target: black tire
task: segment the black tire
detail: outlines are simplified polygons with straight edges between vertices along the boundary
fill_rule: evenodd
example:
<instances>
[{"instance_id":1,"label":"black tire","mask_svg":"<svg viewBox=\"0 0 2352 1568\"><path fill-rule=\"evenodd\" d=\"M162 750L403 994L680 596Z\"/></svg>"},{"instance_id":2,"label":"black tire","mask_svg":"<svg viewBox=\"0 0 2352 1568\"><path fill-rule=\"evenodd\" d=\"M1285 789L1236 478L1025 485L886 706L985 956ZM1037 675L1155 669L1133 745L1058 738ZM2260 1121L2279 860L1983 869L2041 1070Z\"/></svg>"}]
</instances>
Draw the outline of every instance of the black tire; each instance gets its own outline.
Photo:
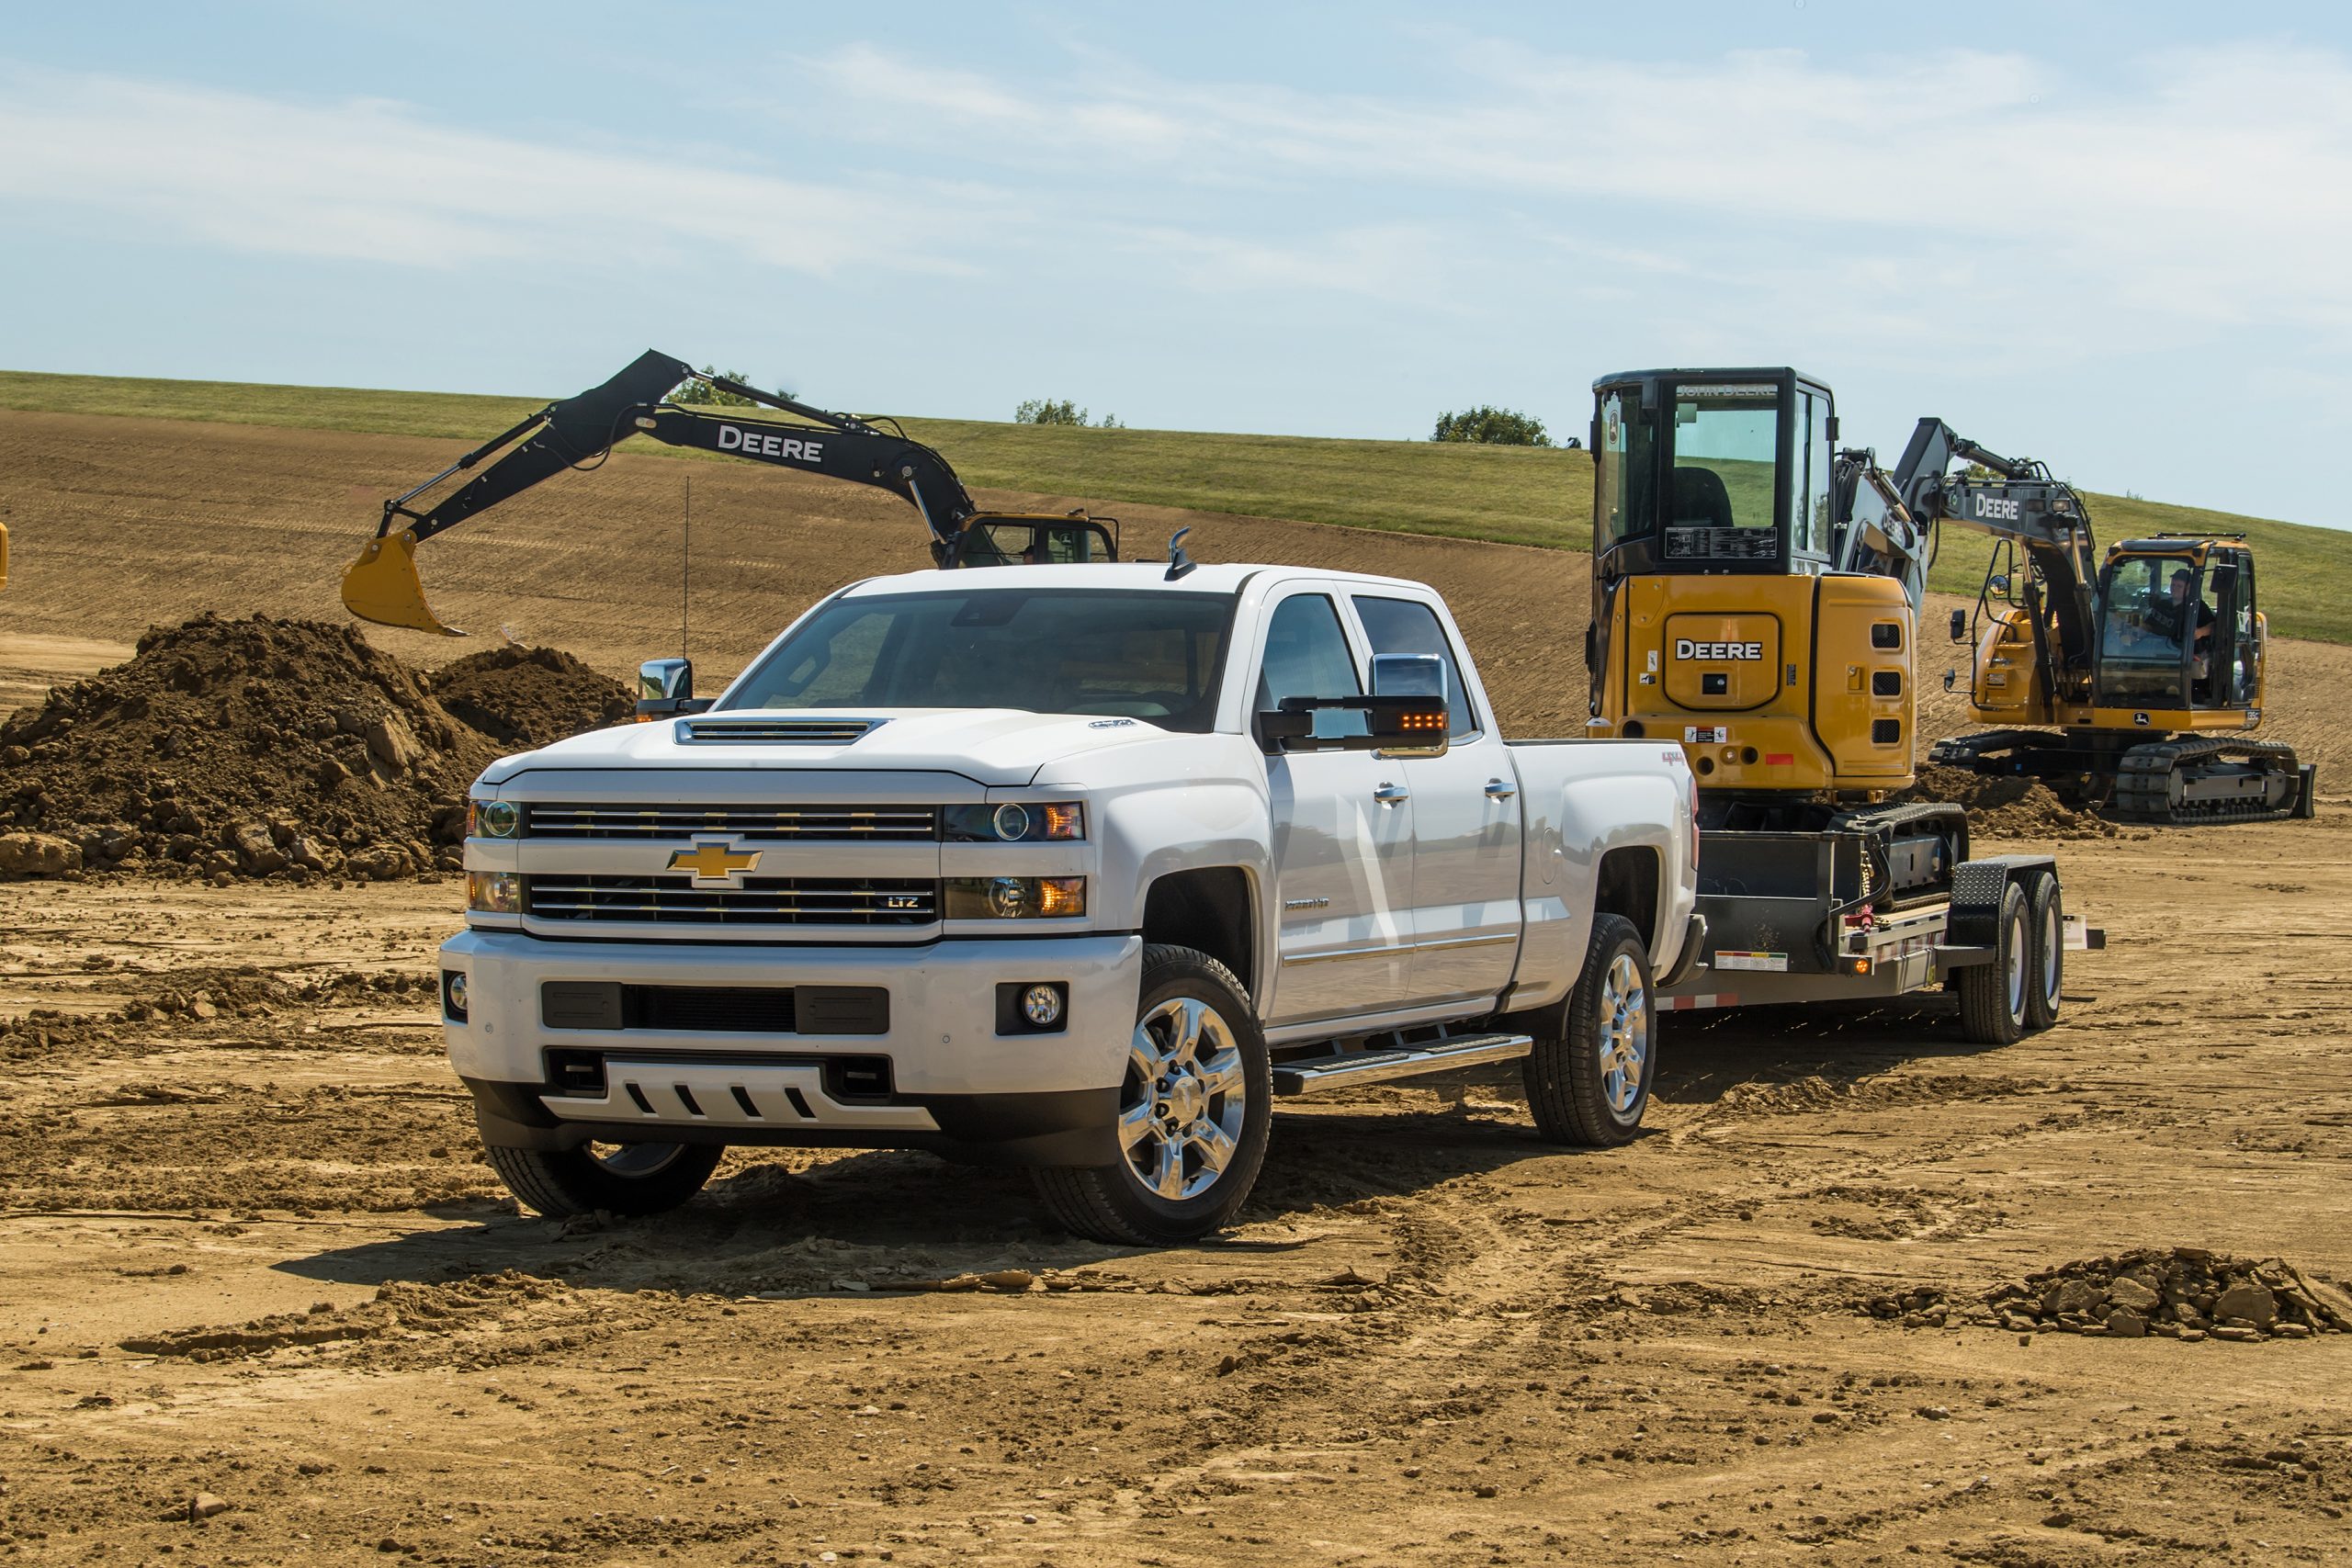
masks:
<instances>
[{"instance_id":1,"label":"black tire","mask_svg":"<svg viewBox=\"0 0 2352 1568\"><path fill-rule=\"evenodd\" d=\"M1597 915L1583 967L1568 1001L1536 1015L1535 1044L1521 1065L1529 1103L1540 1134L1551 1142L1579 1146L1611 1146L1629 1142L1638 1132L1657 1068L1655 1007L1647 953L1634 927L1622 916Z\"/></svg>"},{"instance_id":2,"label":"black tire","mask_svg":"<svg viewBox=\"0 0 2352 1568\"><path fill-rule=\"evenodd\" d=\"M2007 1046L2021 1039L2030 1028L2032 948L2026 895L2014 882L2004 889L1996 922L1996 953L1993 962L1962 969L1959 988L1963 1032L1973 1043Z\"/></svg>"},{"instance_id":3,"label":"black tire","mask_svg":"<svg viewBox=\"0 0 2352 1568\"><path fill-rule=\"evenodd\" d=\"M603 1211L624 1216L648 1216L670 1212L686 1203L704 1187L726 1150L719 1145L639 1144L619 1145L600 1157L590 1145L558 1152L487 1146L486 1159L518 1200L545 1217L564 1218Z\"/></svg>"},{"instance_id":4,"label":"black tire","mask_svg":"<svg viewBox=\"0 0 2352 1568\"><path fill-rule=\"evenodd\" d=\"M2052 1027L2057 1021L2063 1003L2064 949L2064 923L2062 891L2056 874L2045 870L2032 878L2027 894L2028 929L2031 934L2027 1021L2028 1032L2039 1032Z\"/></svg>"},{"instance_id":5,"label":"black tire","mask_svg":"<svg viewBox=\"0 0 2352 1568\"><path fill-rule=\"evenodd\" d=\"M1262 1167L1271 1130L1272 1082L1268 1050L1246 988L1221 963L1193 949L1155 943L1145 948L1134 1046L1121 1094L1120 1159L1100 1168L1048 1168L1035 1172L1037 1190L1055 1220L1076 1234L1116 1245L1156 1246L1191 1242L1224 1227L1246 1199ZM1189 1044L1183 1039L1183 1004L1203 1008L1203 1021ZM1229 1148L1192 1133L1201 1127L1215 1127ZM1204 1042L1214 1046L1205 1061L1194 1055ZM1147 1168L1160 1174L1157 1184L1146 1180ZM1161 1190L1173 1184L1181 1196Z\"/></svg>"}]
</instances>

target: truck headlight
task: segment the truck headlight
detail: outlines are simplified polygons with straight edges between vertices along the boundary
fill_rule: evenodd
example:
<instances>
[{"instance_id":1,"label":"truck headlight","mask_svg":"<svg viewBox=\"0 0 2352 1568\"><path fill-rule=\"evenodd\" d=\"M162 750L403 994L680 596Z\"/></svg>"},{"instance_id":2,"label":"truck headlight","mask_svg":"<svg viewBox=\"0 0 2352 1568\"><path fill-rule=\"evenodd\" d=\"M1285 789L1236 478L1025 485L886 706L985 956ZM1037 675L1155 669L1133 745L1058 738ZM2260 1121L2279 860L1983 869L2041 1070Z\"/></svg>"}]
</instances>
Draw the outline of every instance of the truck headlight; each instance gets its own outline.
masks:
<instances>
[{"instance_id":1,"label":"truck headlight","mask_svg":"<svg viewBox=\"0 0 2352 1568\"><path fill-rule=\"evenodd\" d=\"M468 805L467 836L470 838L510 839L521 836L523 815L520 807L513 801L469 799Z\"/></svg>"},{"instance_id":2,"label":"truck headlight","mask_svg":"<svg viewBox=\"0 0 2352 1568\"><path fill-rule=\"evenodd\" d=\"M468 910L473 912L520 915L523 911L523 893L520 874L511 872L469 872L468 876Z\"/></svg>"},{"instance_id":3,"label":"truck headlight","mask_svg":"<svg viewBox=\"0 0 2352 1568\"><path fill-rule=\"evenodd\" d=\"M1008 877L951 878L945 884L945 919L1052 919L1082 917L1086 912L1085 879L1081 877Z\"/></svg>"},{"instance_id":4,"label":"truck headlight","mask_svg":"<svg viewBox=\"0 0 2352 1568\"><path fill-rule=\"evenodd\" d=\"M1080 802L1007 803L993 805L963 805L945 807L944 815L944 837L951 841L1012 842L1073 841L1084 839L1084 813Z\"/></svg>"}]
</instances>

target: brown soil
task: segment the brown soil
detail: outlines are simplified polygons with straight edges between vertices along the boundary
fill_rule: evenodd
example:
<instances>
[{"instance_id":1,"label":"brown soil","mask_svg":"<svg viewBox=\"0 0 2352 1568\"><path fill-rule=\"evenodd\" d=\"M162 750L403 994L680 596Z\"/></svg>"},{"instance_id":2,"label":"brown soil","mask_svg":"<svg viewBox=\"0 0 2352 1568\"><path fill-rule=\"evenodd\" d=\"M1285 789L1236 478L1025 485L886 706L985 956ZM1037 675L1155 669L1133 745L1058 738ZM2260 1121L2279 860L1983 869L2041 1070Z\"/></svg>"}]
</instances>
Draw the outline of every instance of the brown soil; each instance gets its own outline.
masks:
<instances>
[{"instance_id":1,"label":"brown soil","mask_svg":"<svg viewBox=\"0 0 2352 1568\"><path fill-rule=\"evenodd\" d=\"M423 683L448 712L509 750L532 750L581 732L627 721L635 714L630 690L566 653L551 648L506 647L469 655L429 673Z\"/></svg>"},{"instance_id":2,"label":"brown soil","mask_svg":"<svg viewBox=\"0 0 2352 1568\"><path fill-rule=\"evenodd\" d=\"M2094 812L2067 805L2041 782L2029 778L1981 776L1963 769L1939 765L1922 765L1915 786L1892 797L1898 802L1939 802L1965 807L1973 834L2008 838L2076 839L2117 836L2119 829Z\"/></svg>"},{"instance_id":3,"label":"brown soil","mask_svg":"<svg viewBox=\"0 0 2352 1568\"><path fill-rule=\"evenodd\" d=\"M2352 1476L2352 1333L2193 1341L2065 1332L2070 1280L2112 1312L2117 1279L2290 1258L2315 1302L2352 1276L2344 1130L2352 1124L2352 955L2334 914L2352 895L2352 817L2336 792L2315 821L2138 833L2062 844L2069 906L2109 931L2105 953L2071 955L2062 1025L2006 1051L1966 1045L1949 1001L1669 1017L1645 1136L1608 1152L1547 1148L1508 1072L1407 1084L1282 1110L1268 1172L1229 1238L1193 1249L1107 1249L1051 1229L1018 1175L876 1153L731 1154L705 1198L663 1222L556 1224L519 1215L482 1164L433 1021L433 946L458 925L455 884L93 879L0 887L0 1551L28 1563L409 1562L1414 1563L2326 1562L2343 1554ZM18 547L6 634L117 639L212 604L321 616L368 505L346 488L424 471L447 444L17 416L0 420L0 490ZM1222 554L1343 561L1437 581L1456 595L1515 728L1573 724L1582 564L1570 558L1208 519ZM674 643L664 604L616 604L608 585L660 566L603 497L641 484L644 515L662 514L675 469L621 460L554 485L581 510L478 536L513 572L448 565L443 581L512 582L517 630L613 671ZM771 479L696 468L696 536L717 539L708 656L765 637L821 577L918 556L903 517L785 538ZM2333 745L2352 653L2285 644L2272 705L2299 746ZM2031 1331L1970 1325L1991 1298L2034 1304ZM174 508L171 552L121 542Z\"/></svg>"}]
</instances>

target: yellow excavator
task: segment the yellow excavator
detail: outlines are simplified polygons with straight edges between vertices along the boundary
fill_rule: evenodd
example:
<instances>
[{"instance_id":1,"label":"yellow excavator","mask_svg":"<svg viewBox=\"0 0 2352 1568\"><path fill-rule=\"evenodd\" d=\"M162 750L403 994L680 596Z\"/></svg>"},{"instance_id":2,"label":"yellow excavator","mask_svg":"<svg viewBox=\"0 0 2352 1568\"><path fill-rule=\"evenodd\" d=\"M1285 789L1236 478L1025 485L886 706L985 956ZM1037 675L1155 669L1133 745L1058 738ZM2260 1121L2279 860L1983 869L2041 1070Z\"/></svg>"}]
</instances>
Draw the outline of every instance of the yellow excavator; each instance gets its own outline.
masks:
<instances>
[{"instance_id":1,"label":"yellow excavator","mask_svg":"<svg viewBox=\"0 0 2352 1568\"><path fill-rule=\"evenodd\" d=\"M1827 385L1790 367L1654 369L1605 377L1594 384L1594 563L1586 654L1590 687L1589 733L1679 745L1696 777L1699 968L1658 977L1658 1006L1664 1010L1892 997L1942 985L1959 992L1964 1032L1980 1043L2006 1043L2056 1020L2064 949L2097 942L2064 916L2056 865L2046 853L1971 858L1966 812L1954 803L1889 803L1887 795L1914 783L1917 610L1933 547L1869 451L1839 451L1834 398Z\"/></svg>"},{"instance_id":2,"label":"yellow excavator","mask_svg":"<svg viewBox=\"0 0 2352 1568\"><path fill-rule=\"evenodd\" d=\"M376 535L344 572L340 596L352 615L374 623L453 636L463 634L441 622L428 607L414 560L419 544L566 468L594 468L616 445L632 435L885 489L913 504L930 533L933 564L944 568L1115 560L1116 519L1084 514L981 512L941 454L904 434L853 415L830 412L695 368L684 360L650 350L600 386L548 404L404 493L385 502ZM792 414L800 423L740 417L720 405L673 402L675 389L697 381L740 400ZM412 506L424 493L471 471L488 459L495 460L425 511Z\"/></svg>"},{"instance_id":3,"label":"yellow excavator","mask_svg":"<svg viewBox=\"0 0 2352 1568\"><path fill-rule=\"evenodd\" d=\"M2317 769L2284 743L2250 738L2263 719L2268 626L2257 605L2254 553L2240 534L2161 534L2115 544L2099 561L2084 500L2040 462L2004 458L1931 417L1920 419L1891 479L1910 517L1932 528L1945 522L1993 536L1996 544L1973 612L1952 612L1951 640L1972 649L1968 707L1973 722L1997 728L1937 741L1928 760L1982 773L2034 776L2075 803L2103 807L2120 819L2184 825L2313 816Z\"/></svg>"}]
</instances>

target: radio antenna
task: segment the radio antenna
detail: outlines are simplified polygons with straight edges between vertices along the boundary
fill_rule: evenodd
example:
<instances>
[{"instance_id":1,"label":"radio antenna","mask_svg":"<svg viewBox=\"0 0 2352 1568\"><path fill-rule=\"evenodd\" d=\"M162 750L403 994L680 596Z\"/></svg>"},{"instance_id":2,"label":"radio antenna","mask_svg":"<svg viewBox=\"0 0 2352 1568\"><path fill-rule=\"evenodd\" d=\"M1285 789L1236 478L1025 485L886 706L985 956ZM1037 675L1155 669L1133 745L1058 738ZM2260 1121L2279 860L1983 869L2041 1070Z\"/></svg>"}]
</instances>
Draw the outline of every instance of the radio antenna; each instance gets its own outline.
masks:
<instances>
[{"instance_id":1,"label":"radio antenna","mask_svg":"<svg viewBox=\"0 0 2352 1568\"><path fill-rule=\"evenodd\" d=\"M684 499L682 540L681 572L681 659L688 658L688 607L690 582L691 534L691 476L684 478Z\"/></svg>"}]
</instances>

